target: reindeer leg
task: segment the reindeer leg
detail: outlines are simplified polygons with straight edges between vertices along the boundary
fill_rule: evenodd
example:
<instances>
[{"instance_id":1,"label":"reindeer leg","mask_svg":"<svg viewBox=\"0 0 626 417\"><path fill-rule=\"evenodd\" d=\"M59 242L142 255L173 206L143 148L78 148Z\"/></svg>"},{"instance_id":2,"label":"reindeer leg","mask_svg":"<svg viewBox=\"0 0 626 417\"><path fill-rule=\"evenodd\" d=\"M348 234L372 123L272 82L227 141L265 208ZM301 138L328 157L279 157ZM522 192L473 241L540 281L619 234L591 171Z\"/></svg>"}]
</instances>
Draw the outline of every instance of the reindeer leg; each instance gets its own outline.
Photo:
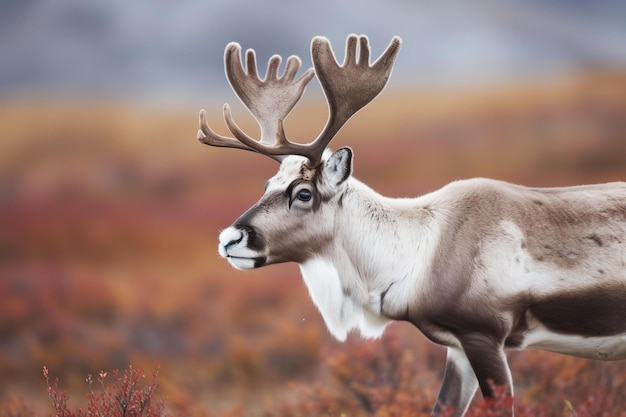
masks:
<instances>
[{"instance_id":1,"label":"reindeer leg","mask_svg":"<svg viewBox=\"0 0 626 417\"><path fill-rule=\"evenodd\" d=\"M458 417L462 416L468 407L475 393L478 383L471 365L466 355L461 349L453 348L448 348L446 364L442 383L435 406L432 412L431 416L439 416L443 407L454 407L454 412L453 416Z\"/></svg>"},{"instance_id":2,"label":"reindeer leg","mask_svg":"<svg viewBox=\"0 0 626 417\"><path fill-rule=\"evenodd\" d=\"M507 385L508 394L513 396L513 388L511 376L505 353L502 345L488 335L476 333L470 333L461 338L463 349L473 369L478 381L483 397L488 398L493 397L493 385L498 386ZM511 410L511 417L513 414L513 410Z\"/></svg>"}]
</instances>

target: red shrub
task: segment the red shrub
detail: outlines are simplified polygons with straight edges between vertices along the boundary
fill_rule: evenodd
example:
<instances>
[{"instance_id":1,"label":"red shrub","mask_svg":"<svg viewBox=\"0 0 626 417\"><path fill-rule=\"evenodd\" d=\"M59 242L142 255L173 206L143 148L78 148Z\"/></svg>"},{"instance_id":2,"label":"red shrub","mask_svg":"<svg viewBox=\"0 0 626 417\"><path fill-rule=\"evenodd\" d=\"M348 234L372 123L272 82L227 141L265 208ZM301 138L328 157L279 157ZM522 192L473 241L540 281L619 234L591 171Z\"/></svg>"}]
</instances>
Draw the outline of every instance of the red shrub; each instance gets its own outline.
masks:
<instances>
[{"instance_id":1,"label":"red shrub","mask_svg":"<svg viewBox=\"0 0 626 417\"><path fill-rule=\"evenodd\" d=\"M140 382L145 376L141 370L130 366L122 373L117 370L113 370L113 383L104 383L108 372L101 371L98 377L98 381L101 387L99 392L94 392L92 375L88 375L87 382L91 391L87 396L88 401L87 410L79 409L73 412L68 405L69 396L66 390L59 388L59 379L55 378L54 383L50 384L48 369L44 366L43 373L47 386L47 391L52 400L56 417L159 417L164 416L165 404L163 400L156 400L155 393L158 388L157 379L159 368L152 374L152 380L147 384L141 387Z\"/></svg>"}]
</instances>

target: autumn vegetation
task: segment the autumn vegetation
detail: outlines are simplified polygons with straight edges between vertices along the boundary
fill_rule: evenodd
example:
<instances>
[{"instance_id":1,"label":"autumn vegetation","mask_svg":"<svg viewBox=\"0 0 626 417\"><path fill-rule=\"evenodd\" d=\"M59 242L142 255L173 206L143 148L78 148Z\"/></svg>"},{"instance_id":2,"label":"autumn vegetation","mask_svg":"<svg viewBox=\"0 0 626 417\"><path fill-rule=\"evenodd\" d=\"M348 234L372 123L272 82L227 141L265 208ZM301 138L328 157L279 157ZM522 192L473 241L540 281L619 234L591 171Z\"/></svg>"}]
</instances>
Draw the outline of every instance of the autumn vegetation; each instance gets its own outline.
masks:
<instances>
[{"instance_id":1,"label":"autumn vegetation","mask_svg":"<svg viewBox=\"0 0 626 417\"><path fill-rule=\"evenodd\" d=\"M235 271L216 254L217 235L261 195L264 182L276 169L275 162L251 153L208 148L195 141L197 109L142 108L125 104L22 99L0 102L0 308L0 417L35 416L189 416L194 417L391 416L428 415L438 390L446 354L407 323L394 323L380 340L369 341L352 334L344 344L333 341L309 298L295 265L281 265L248 272ZM388 91L351 120L331 146L349 145L355 150L355 175L386 196L413 196L429 192L455 179L484 176L535 186L558 186L626 179L626 74L604 73L478 91ZM604 363L535 351L509 353L514 380L517 415L544 417L626 417L626 361ZM313 98L296 109L285 125L289 136L300 141L315 136L325 122L326 108ZM478 394L468 416L499 416L512 400L502 395L486 403ZM235 106L235 117L254 132L254 124ZM206 103L218 127L221 103ZM119 409L120 401L138 406L136 415Z\"/></svg>"}]
</instances>

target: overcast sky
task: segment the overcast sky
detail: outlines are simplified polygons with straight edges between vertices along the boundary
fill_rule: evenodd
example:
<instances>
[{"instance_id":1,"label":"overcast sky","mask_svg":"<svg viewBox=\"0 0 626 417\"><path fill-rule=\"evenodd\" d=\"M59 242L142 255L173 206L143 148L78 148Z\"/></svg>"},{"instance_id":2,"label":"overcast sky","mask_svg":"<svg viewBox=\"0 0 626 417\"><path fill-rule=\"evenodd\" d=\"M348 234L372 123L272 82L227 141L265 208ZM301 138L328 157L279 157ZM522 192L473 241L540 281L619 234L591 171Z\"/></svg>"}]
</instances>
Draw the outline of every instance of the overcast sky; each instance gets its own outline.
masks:
<instances>
[{"instance_id":1,"label":"overcast sky","mask_svg":"<svg viewBox=\"0 0 626 417\"><path fill-rule=\"evenodd\" d=\"M310 66L309 47L311 38L316 35L328 36L342 60L345 37L351 33L367 33L377 57L394 34L402 37L403 45L390 86L484 83L518 78L539 77L606 66L626 68L626 3L614 1L506 1L326 0L307 2L283 0L256 1L160 0L0 0L0 98L26 94L32 96L61 93L69 96L110 97L151 101L183 100L198 103L213 99L220 102L229 91L223 72L223 50L228 41L238 41L244 49L254 47L263 66L271 54L301 55L305 66Z\"/></svg>"}]
</instances>

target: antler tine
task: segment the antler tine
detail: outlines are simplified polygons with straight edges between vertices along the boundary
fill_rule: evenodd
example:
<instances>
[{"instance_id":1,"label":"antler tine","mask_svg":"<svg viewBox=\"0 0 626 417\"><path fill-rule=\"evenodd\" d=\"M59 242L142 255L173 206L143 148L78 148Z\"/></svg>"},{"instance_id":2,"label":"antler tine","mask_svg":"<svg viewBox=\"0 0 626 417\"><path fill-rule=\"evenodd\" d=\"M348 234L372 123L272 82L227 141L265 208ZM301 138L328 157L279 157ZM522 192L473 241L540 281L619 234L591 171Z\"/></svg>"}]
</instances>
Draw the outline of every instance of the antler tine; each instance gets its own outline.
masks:
<instances>
[{"instance_id":1,"label":"antler tine","mask_svg":"<svg viewBox=\"0 0 626 417\"><path fill-rule=\"evenodd\" d=\"M223 136L218 134L210 128L207 122L206 114L205 110L201 110L199 116L199 122L200 128L197 133L197 139L204 144L212 146L234 148L252 151L256 151L243 143L233 138Z\"/></svg>"},{"instance_id":2,"label":"antler tine","mask_svg":"<svg viewBox=\"0 0 626 417\"><path fill-rule=\"evenodd\" d=\"M339 65L335 57L328 39L321 37L314 38L312 42L311 53L315 70L326 97L329 109L329 117L325 127L315 141L310 144L311 152L315 153L315 159L311 161L314 166L320 163L323 152L333 138L349 118L371 101L382 91L387 83L400 48L401 42L400 37L394 37L386 49L376 61L370 65L370 48L368 38L364 36L350 35L346 43L346 54L343 65ZM357 40L359 47L357 51Z\"/></svg>"}]
</instances>

